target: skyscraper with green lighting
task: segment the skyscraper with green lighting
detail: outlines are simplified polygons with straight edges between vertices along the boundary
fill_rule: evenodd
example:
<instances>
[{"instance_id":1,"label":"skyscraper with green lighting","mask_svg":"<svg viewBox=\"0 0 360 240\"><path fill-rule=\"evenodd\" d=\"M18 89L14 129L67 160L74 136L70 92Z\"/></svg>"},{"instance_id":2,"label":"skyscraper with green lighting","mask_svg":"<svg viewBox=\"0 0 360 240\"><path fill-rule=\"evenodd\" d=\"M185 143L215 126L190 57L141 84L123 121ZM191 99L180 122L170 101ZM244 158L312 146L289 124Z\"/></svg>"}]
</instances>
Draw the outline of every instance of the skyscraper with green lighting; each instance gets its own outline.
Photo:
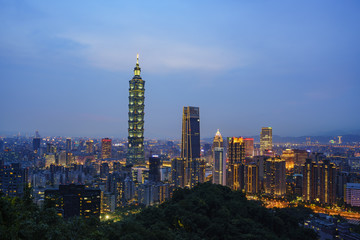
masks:
<instances>
[{"instance_id":1,"label":"skyscraper with green lighting","mask_svg":"<svg viewBox=\"0 0 360 240\"><path fill-rule=\"evenodd\" d=\"M136 165L145 163L144 148L144 106L145 95L144 97L145 87L144 89L145 82L140 76L141 69L139 66L139 55L137 55L137 61L136 66L134 69L134 76L129 82L129 110L128 117L129 115L128 126L128 143L127 164L132 164Z\"/></svg>"}]
</instances>

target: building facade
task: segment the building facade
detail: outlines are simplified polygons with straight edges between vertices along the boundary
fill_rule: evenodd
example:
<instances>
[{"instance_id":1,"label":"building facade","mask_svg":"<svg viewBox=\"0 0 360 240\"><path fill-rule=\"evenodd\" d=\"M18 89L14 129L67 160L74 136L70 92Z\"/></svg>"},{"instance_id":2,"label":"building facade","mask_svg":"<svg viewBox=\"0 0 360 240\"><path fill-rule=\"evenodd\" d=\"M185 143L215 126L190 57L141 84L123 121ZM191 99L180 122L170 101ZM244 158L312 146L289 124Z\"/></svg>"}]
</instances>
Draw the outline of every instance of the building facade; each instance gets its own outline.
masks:
<instances>
[{"instance_id":1,"label":"building facade","mask_svg":"<svg viewBox=\"0 0 360 240\"><path fill-rule=\"evenodd\" d=\"M239 138L235 137L231 137L233 138L228 138L228 149L227 156L228 160L227 173L226 183L231 189L236 190L242 190L244 187L244 172L245 150L245 144L242 137Z\"/></svg>"},{"instance_id":2,"label":"building facade","mask_svg":"<svg viewBox=\"0 0 360 240\"><path fill-rule=\"evenodd\" d=\"M273 196L284 196L286 193L286 179L285 160L282 160L284 159L273 157L275 158L270 158L266 160L265 165L265 193L270 195Z\"/></svg>"},{"instance_id":3,"label":"building facade","mask_svg":"<svg viewBox=\"0 0 360 240\"><path fill-rule=\"evenodd\" d=\"M326 204L331 204L335 203L336 199L336 179L338 171L336 165L332 163L326 159L320 162L317 162L310 159L307 159L305 164L303 166L303 200L309 202L318 202Z\"/></svg>"},{"instance_id":4,"label":"building facade","mask_svg":"<svg viewBox=\"0 0 360 240\"><path fill-rule=\"evenodd\" d=\"M181 159L182 158L186 160L185 167L186 165L185 178L185 185L192 187L196 185L202 177L199 175L203 173L200 170L200 128L199 107L188 106L183 108L182 125L181 155Z\"/></svg>"},{"instance_id":5,"label":"building facade","mask_svg":"<svg viewBox=\"0 0 360 240\"><path fill-rule=\"evenodd\" d=\"M111 152L112 144L112 140L108 138L103 138L101 142L101 157L102 159L111 158Z\"/></svg>"},{"instance_id":6,"label":"building facade","mask_svg":"<svg viewBox=\"0 0 360 240\"><path fill-rule=\"evenodd\" d=\"M101 191L100 189L85 189L85 185L79 185L72 184L68 185L60 185L58 189L49 189L45 190L45 198L55 203L55 206L59 214L60 214L65 218L76 216L80 216L86 218L90 218L91 216L100 217Z\"/></svg>"},{"instance_id":7,"label":"building facade","mask_svg":"<svg viewBox=\"0 0 360 240\"><path fill-rule=\"evenodd\" d=\"M260 138L260 152L262 156L265 152L265 150L272 150L272 128L270 127L263 127L261 131Z\"/></svg>"}]
</instances>

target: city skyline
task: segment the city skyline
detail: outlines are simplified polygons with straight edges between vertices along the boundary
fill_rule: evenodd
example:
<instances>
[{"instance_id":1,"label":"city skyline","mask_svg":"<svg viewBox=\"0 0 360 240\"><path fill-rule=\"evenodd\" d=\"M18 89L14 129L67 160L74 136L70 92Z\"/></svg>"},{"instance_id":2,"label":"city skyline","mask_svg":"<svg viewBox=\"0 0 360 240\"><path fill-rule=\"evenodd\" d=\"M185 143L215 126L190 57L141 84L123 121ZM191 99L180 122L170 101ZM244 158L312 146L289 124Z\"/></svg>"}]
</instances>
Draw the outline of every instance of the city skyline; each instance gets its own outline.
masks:
<instances>
[{"instance_id":1,"label":"city skyline","mask_svg":"<svg viewBox=\"0 0 360 240\"><path fill-rule=\"evenodd\" d=\"M218 128L224 136L258 136L262 127L271 126L274 130L274 135L289 136L317 135L321 132L359 130L360 113L356 111L360 97L358 93L360 89L358 64L360 48L357 43L360 37L356 24L360 19L357 14L360 4L352 0L344 4L330 1L291 3L280 1L273 3L246 3L230 2L226 4L181 2L167 3L156 3L139 2L135 4L110 2L103 4L89 1L84 9L82 3L33 1L0 2L0 31L3 36L0 40L0 71L2 90L0 99L3 114L0 120L0 132L19 132L32 134L38 129L41 135L82 136L112 136L123 138L127 136L128 81L132 78L131 71L136 53L140 53L144 73L143 78L147 80L145 127L145 138L181 138L181 107L186 106L198 106L201 110L201 125L202 137L212 137Z\"/></svg>"}]
</instances>

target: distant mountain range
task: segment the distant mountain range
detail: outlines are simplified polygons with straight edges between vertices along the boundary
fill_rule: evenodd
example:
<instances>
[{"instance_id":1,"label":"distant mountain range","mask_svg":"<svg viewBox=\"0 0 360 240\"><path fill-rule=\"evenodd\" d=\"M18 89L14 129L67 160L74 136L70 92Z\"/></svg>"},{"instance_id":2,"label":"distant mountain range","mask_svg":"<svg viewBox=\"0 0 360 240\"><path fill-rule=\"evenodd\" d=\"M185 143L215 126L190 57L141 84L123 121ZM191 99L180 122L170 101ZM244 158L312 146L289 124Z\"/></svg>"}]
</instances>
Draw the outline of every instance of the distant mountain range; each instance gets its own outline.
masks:
<instances>
[{"instance_id":1,"label":"distant mountain range","mask_svg":"<svg viewBox=\"0 0 360 240\"><path fill-rule=\"evenodd\" d=\"M309 137L312 143L316 142L323 143L329 143L330 140L335 140L333 141L338 142L338 137L336 136L342 136L342 139L341 137L343 143L349 143L360 142L360 134L358 135L351 134L345 135L340 135L334 134L336 135L332 135L324 136L325 135L319 136L310 136L290 137L284 137L277 135L273 135L273 143L305 143ZM254 138L254 142L259 142L260 140L260 136L259 135L255 136L244 136L250 138ZM212 138L203 139L208 142L212 142Z\"/></svg>"}]
</instances>

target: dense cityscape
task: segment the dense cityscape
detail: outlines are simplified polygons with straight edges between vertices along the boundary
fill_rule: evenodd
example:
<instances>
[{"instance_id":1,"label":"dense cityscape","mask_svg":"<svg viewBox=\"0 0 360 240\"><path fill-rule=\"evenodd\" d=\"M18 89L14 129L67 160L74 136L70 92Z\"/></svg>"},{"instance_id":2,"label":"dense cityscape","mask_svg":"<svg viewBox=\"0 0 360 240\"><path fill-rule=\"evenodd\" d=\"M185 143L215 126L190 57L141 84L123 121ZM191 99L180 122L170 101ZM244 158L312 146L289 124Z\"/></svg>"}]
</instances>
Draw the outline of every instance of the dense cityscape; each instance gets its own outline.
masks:
<instances>
[{"instance_id":1,"label":"dense cityscape","mask_svg":"<svg viewBox=\"0 0 360 240\"><path fill-rule=\"evenodd\" d=\"M360 240L360 80L360 27L360 2L355 0L341 1L322 0L314 1L200 1L91 1L0 0L0 240L30 239L69 240L179 240L184 239L265 240Z\"/></svg>"},{"instance_id":2,"label":"dense cityscape","mask_svg":"<svg viewBox=\"0 0 360 240\"><path fill-rule=\"evenodd\" d=\"M360 149L359 142L349 142L341 136L331 137L328 143L311 142L311 137L306 137L306 142L292 143L273 143L273 128L264 126L260 130L259 143L250 137L233 136L223 137L219 128L212 139L200 139L200 107L188 106L182 108L181 140L167 140L144 139L145 82L140 76L139 55L138 55L133 77L129 82L128 139L69 137L59 137L41 136L37 130L33 136L5 136L0 139L0 190L3 195L11 197L23 197L30 188L32 201L40 207L47 201L53 201L57 214L65 219L79 216L85 218L95 217L99 219L117 221L117 210L135 206L134 214L142 208L163 203L171 198L177 188L192 188L206 182L226 186L235 191L243 192L249 200L262 200L267 208L280 208L299 205L307 207L320 214L318 217L309 218L303 223L305 227L315 229L323 237L341 236L341 239L359 239L359 234L350 232L351 224L358 224L360 204ZM347 220L339 222L336 217Z\"/></svg>"}]
</instances>

